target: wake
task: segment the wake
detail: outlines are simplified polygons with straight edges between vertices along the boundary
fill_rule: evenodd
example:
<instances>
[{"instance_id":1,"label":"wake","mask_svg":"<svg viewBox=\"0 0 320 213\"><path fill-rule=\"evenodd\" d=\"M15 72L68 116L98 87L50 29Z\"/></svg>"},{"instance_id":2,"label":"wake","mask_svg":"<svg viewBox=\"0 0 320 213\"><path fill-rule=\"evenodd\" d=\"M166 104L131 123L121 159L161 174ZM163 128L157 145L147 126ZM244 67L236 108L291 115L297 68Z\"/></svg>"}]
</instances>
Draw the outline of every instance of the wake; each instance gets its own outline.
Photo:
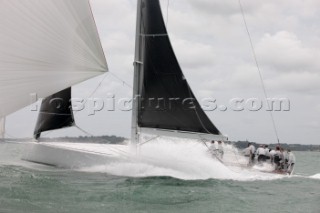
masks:
<instances>
[{"instance_id":1,"label":"wake","mask_svg":"<svg viewBox=\"0 0 320 213\"><path fill-rule=\"evenodd\" d=\"M301 178L312 179L316 180L320 180L320 173L317 174L309 176L303 175L293 175L293 177Z\"/></svg>"},{"instance_id":2,"label":"wake","mask_svg":"<svg viewBox=\"0 0 320 213\"><path fill-rule=\"evenodd\" d=\"M312 176L310 176L310 178L315 179L319 179L320 181L320 173L319 173L317 174L316 174Z\"/></svg>"},{"instance_id":3,"label":"wake","mask_svg":"<svg viewBox=\"0 0 320 213\"><path fill-rule=\"evenodd\" d=\"M91 172L100 172L118 176L135 177L144 177L167 176L185 180L200 180L213 179L247 181L262 180L272 180L284 178L284 175L270 174L261 172L257 170L253 170L240 167L238 166L246 163L246 159L240 156L237 149L228 144L224 146L225 153L224 160L228 162L231 166L226 166L218 160L213 158L208 152L208 148L201 142L193 140L165 138L158 138L151 143L145 144L137 150L138 154L132 153L132 160L128 162L117 162L103 165L99 165L87 168L81 168L80 171Z\"/></svg>"}]
</instances>

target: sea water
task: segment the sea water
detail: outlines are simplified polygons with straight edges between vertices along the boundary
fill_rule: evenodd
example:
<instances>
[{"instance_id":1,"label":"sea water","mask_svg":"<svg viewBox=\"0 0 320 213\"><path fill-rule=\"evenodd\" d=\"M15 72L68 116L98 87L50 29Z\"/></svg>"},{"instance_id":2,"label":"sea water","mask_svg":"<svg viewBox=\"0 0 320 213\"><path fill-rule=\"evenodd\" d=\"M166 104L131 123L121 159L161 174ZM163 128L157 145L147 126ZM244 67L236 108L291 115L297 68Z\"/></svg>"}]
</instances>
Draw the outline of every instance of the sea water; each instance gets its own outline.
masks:
<instances>
[{"instance_id":1,"label":"sea water","mask_svg":"<svg viewBox=\"0 0 320 213\"><path fill-rule=\"evenodd\" d=\"M107 163L87 168L80 168L76 170L60 169L31 163L20 160L21 153L24 149L22 144L12 144L6 143L0 144L0 213L65 212L85 213L98 212L202 212L300 212L320 213L320 152L295 152L297 162L294 176L286 176L264 173L254 170L249 170L234 166L226 166L211 157L206 151L206 146L200 143L178 143L159 140L154 143L147 144L138 150L141 161L135 162ZM229 147L226 151L224 158L241 163L242 159L237 150Z\"/></svg>"}]
</instances>

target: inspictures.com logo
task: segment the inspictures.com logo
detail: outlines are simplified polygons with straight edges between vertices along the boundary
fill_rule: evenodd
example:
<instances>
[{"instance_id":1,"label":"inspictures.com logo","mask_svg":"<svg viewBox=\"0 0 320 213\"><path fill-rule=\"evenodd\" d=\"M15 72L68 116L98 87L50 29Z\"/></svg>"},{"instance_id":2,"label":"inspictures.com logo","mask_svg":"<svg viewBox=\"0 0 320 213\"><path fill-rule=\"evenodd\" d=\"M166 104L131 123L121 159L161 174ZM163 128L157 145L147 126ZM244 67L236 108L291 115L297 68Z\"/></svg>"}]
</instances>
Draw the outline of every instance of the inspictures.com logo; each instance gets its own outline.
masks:
<instances>
[{"instance_id":1,"label":"inspictures.com logo","mask_svg":"<svg viewBox=\"0 0 320 213\"><path fill-rule=\"evenodd\" d=\"M204 111L210 112L215 111L225 112L228 111L241 112L246 111L253 112L257 112L262 110L267 111L279 111L286 112L291 110L291 101L287 98L270 98L266 99L252 98L233 98L221 104L216 98L205 98L198 101L194 98L179 98L175 97L153 98L150 97L144 98L138 95L135 99L131 98L118 98L114 95L109 95L105 98L90 98L86 99L80 98L73 98L70 100L64 100L63 98L55 97L50 99L46 98L41 101L46 103L43 105L48 108L44 111L52 111L56 113L64 110L70 106L74 112L86 111L89 116L95 115L99 112L106 111L132 111L135 102L139 109L139 110L150 111L167 111L196 110L200 108ZM31 111L39 111L41 104L37 101L38 99L36 94L31 94L31 103L37 102L31 106Z\"/></svg>"}]
</instances>

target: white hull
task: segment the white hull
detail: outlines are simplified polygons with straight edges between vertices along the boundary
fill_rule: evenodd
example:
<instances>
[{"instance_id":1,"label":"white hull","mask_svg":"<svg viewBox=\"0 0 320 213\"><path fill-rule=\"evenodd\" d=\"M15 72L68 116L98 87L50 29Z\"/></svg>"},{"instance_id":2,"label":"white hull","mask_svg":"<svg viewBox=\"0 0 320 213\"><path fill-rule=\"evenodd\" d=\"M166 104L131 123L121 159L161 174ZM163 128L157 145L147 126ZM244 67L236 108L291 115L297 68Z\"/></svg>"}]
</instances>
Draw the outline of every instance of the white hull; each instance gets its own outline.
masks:
<instances>
[{"instance_id":1,"label":"white hull","mask_svg":"<svg viewBox=\"0 0 320 213\"><path fill-rule=\"evenodd\" d=\"M106 163L119 162L127 160L130 156L130 150L129 146L121 145L100 144L68 143L54 142L56 143L37 143L29 142L27 148L27 149L22 156L22 160L47 165L54 166L62 168L75 168L88 167L98 165L105 165Z\"/></svg>"},{"instance_id":2,"label":"white hull","mask_svg":"<svg viewBox=\"0 0 320 213\"><path fill-rule=\"evenodd\" d=\"M49 143L21 142L8 142L0 143L0 161L7 165L31 166L31 168L42 168L41 164L60 168L80 170L80 171L103 172L118 176L142 177L151 176L168 176L186 179L206 179L213 178L222 179L251 180L256 178L266 180L280 177L280 175L262 173L252 168L239 168L239 164L229 167L209 156L204 146L200 144L184 143L161 143L148 144L138 149L138 154L132 151L130 146L122 145L97 144L87 143L63 143L59 142ZM228 155L223 156L226 160ZM37 162L39 165L32 164Z\"/></svg>"}]
</instances>

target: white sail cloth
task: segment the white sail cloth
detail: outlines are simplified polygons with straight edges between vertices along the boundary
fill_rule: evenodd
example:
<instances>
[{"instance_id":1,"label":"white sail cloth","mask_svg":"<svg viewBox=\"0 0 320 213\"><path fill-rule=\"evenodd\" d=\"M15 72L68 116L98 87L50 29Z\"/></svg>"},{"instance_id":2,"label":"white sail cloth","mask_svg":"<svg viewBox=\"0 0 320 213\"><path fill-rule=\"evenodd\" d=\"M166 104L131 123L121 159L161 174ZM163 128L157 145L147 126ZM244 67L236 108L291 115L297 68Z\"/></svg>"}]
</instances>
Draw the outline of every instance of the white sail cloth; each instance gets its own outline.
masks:
<instances>
[{"instance_id":1,"label":"white sail cloth","mask_svg":"<svg viewBox=\"0 0 320 213\"><path fill-rule=\"evenodd\" d=\"M31 97L35 94L40 98L46 97L52 94L78 83L107 71L107 65L101 45L89 2L88 0L2 0L0 3L0 117L3 117L34 102Z\"/></svg>"}]
</instances>

